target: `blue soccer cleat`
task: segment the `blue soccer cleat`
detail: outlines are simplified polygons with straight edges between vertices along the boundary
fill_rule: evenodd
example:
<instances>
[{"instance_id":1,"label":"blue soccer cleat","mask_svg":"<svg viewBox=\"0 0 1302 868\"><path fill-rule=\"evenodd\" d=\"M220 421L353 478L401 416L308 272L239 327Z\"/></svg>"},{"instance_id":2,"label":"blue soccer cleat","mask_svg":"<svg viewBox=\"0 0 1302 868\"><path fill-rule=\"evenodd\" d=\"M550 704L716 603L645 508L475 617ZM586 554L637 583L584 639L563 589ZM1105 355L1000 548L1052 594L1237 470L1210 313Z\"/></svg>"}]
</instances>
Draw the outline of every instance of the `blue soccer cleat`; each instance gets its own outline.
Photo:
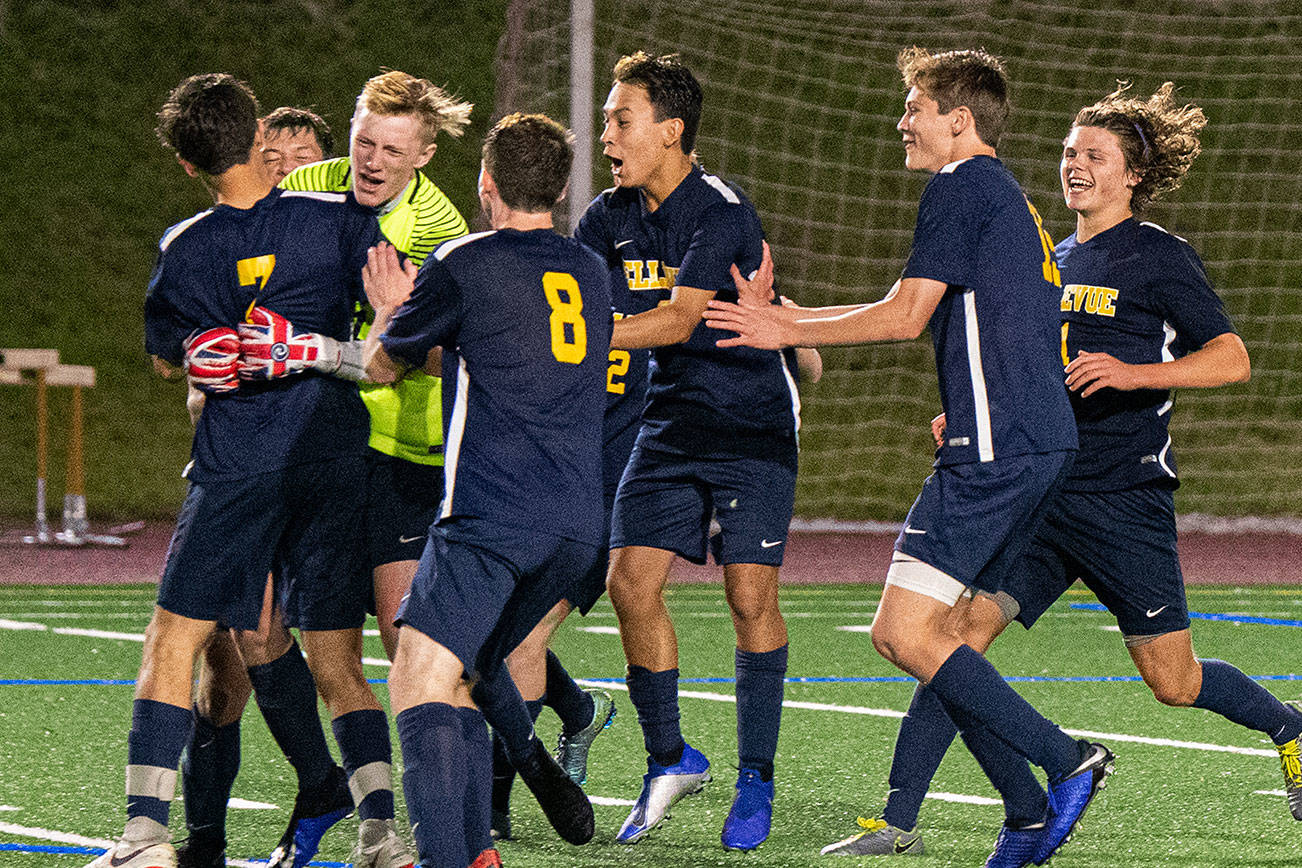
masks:
<instances>
[{"instance_id":1,"label":"blue soccer cleat","mask_svg":"<svg viewBox=\"0 0 1302 868\"><path fill-rule=\"evenodd\" d=\"M770 832L774 791L773 780L763 781L758 770L742 768L739 774L732 806L723 828L721 838L723 845L726 849L744 851L753 850L765 841Z\"/></svg>"},{"instance_id":2,"label":"blue soccer cleat","mask_svg":"<svg viewBox=\"0 0 1302 868\"><path fill-rule=\"evenodd\" d=\"M343 769L336 765L327 783L314 793L298 792L289 823L277 846L269 857L268 868L303 868L316 854L322 837L332 826L352 813L354 806L346 775Z\"/></svg>"},{"instance_id":3,"label":"blue soccer cleat","mask_svg":"<svg viewBox=\"0 0 1302 868\"><path fill-rule=\"evenodd\" d=\"M1048 786L1048 821L1041 840L1032 860L1037 865L1043 865L1068 840L1094 796L1105 786L1106 777L1114 770L1114 754L1100 743L1088 743L1088 750L1084 760L1069 777Z\"/></svg>"},{"instance_id":4,"label":"blue soccer cleat","mask_svg":"<svg viewBox=\"0 0 1302 868\"><path fill-rule=\"evenodd\" d=\"M662 766L648 756L648 772L644 775L642 790L634 807L615 838L618 843L634 844L666 818L670 807L686 796L700 791L711 779L708 760L701 752L685 744L682 757L674 766Z\"/></svg>"},{"instance_id":5,"label":"blue soccer cleat","mask_svg":"<svg viewBox=\"0 0 1302 868\"><path fill-rule=\"evenodd\" d=\"M1016 829L1005 824L998 835L993 851L984 864L984 868L1023 868L1030 865L1046 831L1047 825L1043 823L1032 828Z\"/></svg>"}]
</instances>

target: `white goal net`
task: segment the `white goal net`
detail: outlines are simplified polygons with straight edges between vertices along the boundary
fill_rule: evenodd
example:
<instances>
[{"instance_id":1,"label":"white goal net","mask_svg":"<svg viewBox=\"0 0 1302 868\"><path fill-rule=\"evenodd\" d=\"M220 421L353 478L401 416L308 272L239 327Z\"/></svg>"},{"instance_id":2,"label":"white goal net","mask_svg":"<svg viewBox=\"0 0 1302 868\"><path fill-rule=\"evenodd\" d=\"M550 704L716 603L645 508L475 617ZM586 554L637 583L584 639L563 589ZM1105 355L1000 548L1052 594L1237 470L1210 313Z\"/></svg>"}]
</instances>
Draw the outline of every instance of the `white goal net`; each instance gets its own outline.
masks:
<instances>
[{"instance_id":1,"label":"white goal net","mask_svg":"<svg viewBox=\"0 0 1302 868\"><path fill-rule=\"evenodd\" d=\"M903 103L894 55L910 43L937 50L981 46L1005 58L1013 84L1014 116L999 153L1022 181L1056 241L1074 227L1057 188L1057 163L1063 136L1076 109L1108 93L1124 78L1142 95L1172 79L1180 97L1202 106L1210 118L1202 153L1183 188L1144 216L1189 239L1202 256L1254 358L1252 382L1207 392L1181 392L1172 429L1184 484L1177 496L1180 510L1225 517L1302 517L1302 72L1302 7L1294 1L1116 4L1075 7L1045 0L971 0L903 3L872 0L681 0L658 2L596 0L593 99L599 110L617 57L638 49L681 53L706 89L698 150L704 165L745 188L761 213L785 293L807 305L875 301L895 279L905 259L924 176L905 171L896 123ZM824 381L806 389L797 513L806 520L900 521L932 461L928 422L939 409L930 343L925 339L904 344L824 350ZM498 55L497 115L513 110L543 111L567 121L570 103L569 5L559 0L513 0ZM592 171L596 191L611 183L598 145Z\"/></svg>"}]
</instances>

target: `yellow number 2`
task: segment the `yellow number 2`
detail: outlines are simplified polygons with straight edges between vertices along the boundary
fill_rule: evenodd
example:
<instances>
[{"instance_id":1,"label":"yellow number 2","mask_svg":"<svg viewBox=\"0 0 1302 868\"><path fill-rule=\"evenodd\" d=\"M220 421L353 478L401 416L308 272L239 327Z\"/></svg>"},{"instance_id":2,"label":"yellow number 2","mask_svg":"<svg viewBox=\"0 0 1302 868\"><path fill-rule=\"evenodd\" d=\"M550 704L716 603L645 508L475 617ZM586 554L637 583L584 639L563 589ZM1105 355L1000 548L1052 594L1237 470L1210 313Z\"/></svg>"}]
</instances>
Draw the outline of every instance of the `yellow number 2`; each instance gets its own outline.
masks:
<instances>
[{"instance_id":1,"label":"yellow number 2","mask_svg":"<svg viewBox=\"0 0 1302 868\"><path fill-rule=\"evenodd\" d=\"M543 277L543 288L546 299L552 311L549 320L552 353L557 360L564 363L579 364L585 358L587 349L586 324L582 317L583 304L578 283L571 274L560 272L546 272Z\"/></svg>"}]
</instances>

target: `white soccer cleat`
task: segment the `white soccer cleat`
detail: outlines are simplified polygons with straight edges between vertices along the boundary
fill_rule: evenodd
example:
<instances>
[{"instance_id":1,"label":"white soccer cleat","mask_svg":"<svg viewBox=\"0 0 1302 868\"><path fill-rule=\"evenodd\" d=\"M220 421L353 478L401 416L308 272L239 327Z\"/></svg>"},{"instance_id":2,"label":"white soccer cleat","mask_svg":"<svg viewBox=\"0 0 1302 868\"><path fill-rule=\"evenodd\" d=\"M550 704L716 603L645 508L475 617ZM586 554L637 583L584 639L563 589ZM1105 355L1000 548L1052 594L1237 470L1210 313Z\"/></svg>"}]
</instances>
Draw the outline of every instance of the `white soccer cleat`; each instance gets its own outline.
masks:
<instances>
[{"instance_id":1,"label":"white soccer cleat","mask_svg":"<svg viewBox=\"0 0 1302 868\"><path fill-rule=\"evenodd\" d=\"M693 747L685 745L682 757L674 766L661 766L648 756L648 768L638 800L616 837L618 843L632 844L638 841L668 816L669 809L685 796L699 792L711 779L708 759Z\"/></svg>"},{"instance_id":2,"label":"white soccer cleat","mask_svg":"<svg viewBox=\"0 0 1302 868\"><path fill-rule=\"evenodd\" d=\"M407 847L396 832L394 821L390 819L372 819L363 820L360 825L358 842L353 849L350 860L355 868L412 868L414 860Z\"/></svg>"},{"instance_id":3,"label":"white soccer cleat","mask_svg":"<svg viewBox=\"0 0 1302 868\"><path fill-rule=\"evenodd\" d=\"M120 840L85 868L177 868L177 859L175 849L170 842L157 842L149 844Z\"/></svg>"}]
</instances>

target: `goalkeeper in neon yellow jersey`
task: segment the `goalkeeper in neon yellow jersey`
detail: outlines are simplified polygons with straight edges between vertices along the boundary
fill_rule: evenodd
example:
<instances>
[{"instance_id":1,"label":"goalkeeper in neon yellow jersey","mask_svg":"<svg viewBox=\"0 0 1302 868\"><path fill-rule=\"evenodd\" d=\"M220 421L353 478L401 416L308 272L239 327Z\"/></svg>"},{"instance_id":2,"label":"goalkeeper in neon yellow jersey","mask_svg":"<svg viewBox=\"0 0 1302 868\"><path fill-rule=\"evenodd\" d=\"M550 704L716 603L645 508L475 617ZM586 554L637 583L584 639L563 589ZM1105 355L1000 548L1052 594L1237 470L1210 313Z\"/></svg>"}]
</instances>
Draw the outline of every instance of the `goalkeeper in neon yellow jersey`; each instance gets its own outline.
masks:
<instances>
[{"instance_id":1,"label":"goalkeeper in neon yellow jersey","mask_svg":"<svg viewBox=\"0 0 1302 868\"><path fill-rule=\"evenodd\" d=\"M443 193L420 170L433 158L438 132L460 137L469 121L471 105L454 99L429 81L392 70L370 79L359 95L351 122L349 156L301 166L284 177L279 186L293 191L352 192L359 204L376 209L380 227L387 239L418 266L441 242L467 234L466 222ZM371 422L366 537L374 591L374 605L386 651L391 658L397 643L393 617L410 584L443 493L443 470L440 380L417 373L392 386L360 384ZM394 831L387 719L367 709L334 720L335 740L364 752L367 745L383 747L368 765L346 768L353 799L362 822L353 864L386 868L411 862ZM322 833L342 815L336 809L336 793L300 791L290 823L270 860L269 868L299 868L313 857ZM200 695L213 694L211 705L221 705L222 696L248 697L248 688L235 689L244 677L238 665L212 666L214 655L208 655L200 679ZM360 370L348 361L355 344L305 345L314 362L299 367L359 380ZM207 744L190 743L190 759L200 767L238 768L238 753L227 757L209 756L224 739L213 739ZM224 817L198 818L187 803L187 821L194 839L196 827L223 826ZM211 861L194 852L181 868L208 868L217 865L220 852L213 846ZM299 755L329 759L324 743L299 742ZM245 345L247 366L257 379L257 353ZM227 793L210 794L203 802L225 805ZM354 637L360 662L361 631ZM211 839L225 837L213 829ZM317 342L321 336L301 336Z\"/></svg>"},{"instance_id":2,"label":"goalkeeper in neon yellow jersey","mask_svg":"<svg viewBox=\"0 0 1302 868\"><path fill-rule=\"evenodd\" d=\"M394 70L370 79L358 97L350 131L349 156L297 168L280 183L289 190L352 191L359 204L378 209L381 230L394 246L419 266L438 244L467 233L465 221L443 192L419 171L432 159L439 131L460 137L469 120L471 104L458 102L432 83ZM376 608L386 652L392 657L397 637L391 618L409 585L442 492L442 423L439 379L417 372L390 386L362 383L362 396L371 416L370 446L376 451L368 512L368 540L375 577Z\"/></svg>"}]
</instances>

